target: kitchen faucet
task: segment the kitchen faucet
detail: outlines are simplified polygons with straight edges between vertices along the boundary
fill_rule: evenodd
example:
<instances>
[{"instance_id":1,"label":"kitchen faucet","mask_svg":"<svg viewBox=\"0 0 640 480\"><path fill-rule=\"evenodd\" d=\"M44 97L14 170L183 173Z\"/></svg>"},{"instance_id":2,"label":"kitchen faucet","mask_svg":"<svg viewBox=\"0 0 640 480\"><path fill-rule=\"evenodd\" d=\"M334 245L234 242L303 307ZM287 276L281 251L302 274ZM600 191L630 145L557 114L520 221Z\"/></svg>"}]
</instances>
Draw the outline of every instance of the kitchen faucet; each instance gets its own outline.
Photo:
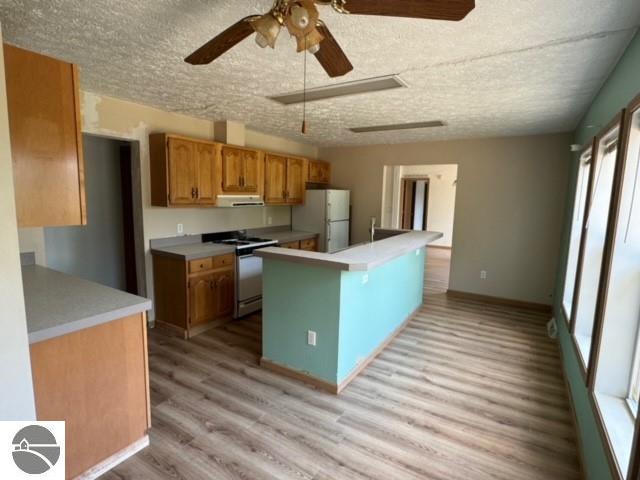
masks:
<instances>
[{"instance_id":1,"label":"kitchen faucet","mask_svg":"<svg viewBox=\"0 0 640 480\"><path fill-rule=\"evenodd\" d=\"M375 217L371 217L370 224L370 242L373 243L374 241L375 235L375 231L376 227L375 226L376 222L376 218Z\"/></svg>"}]
</instances>

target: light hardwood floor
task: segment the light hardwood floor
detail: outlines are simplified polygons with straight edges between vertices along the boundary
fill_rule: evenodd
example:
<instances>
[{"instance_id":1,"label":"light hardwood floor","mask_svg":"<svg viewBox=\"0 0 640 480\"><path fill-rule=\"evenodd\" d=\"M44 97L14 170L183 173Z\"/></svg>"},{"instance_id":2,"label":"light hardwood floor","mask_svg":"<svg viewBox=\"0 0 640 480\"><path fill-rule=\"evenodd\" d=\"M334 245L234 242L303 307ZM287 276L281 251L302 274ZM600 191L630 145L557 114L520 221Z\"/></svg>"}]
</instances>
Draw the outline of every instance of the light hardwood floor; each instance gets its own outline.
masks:
<instances>
[{"instance_id":1,"label":"light hardwood floor","mask_svg":"<svg viewBox=\"0 0 640 480\"><path fill-rule=\"evenodd\" d=\"M103 477L107 479L287 479L334 480L365 479L398 480L411 479L468 480L580 479L574 430L562 380L557 346L545 336L544 315L521 310L447 298L445 292L448 279L449 251L429 250L425 288L426 304L406 328L338 398L259 368L260 317L245 319L185 341L152 332L149 339L152 400L151 446Z\"/></svg>"}]
</instances>

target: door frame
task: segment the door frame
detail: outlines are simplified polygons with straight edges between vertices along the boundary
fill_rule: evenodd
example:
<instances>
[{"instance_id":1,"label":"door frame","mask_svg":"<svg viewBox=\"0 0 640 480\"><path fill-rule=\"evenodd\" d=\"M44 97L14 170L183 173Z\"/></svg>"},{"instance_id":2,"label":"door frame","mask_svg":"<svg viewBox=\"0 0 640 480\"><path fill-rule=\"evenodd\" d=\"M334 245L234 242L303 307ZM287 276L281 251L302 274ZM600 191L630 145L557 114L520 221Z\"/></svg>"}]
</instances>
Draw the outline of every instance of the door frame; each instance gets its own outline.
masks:
<instances>
[{"instance_id":1,"label":"door frame","mask_svg":"<svg viewBox=\"0 0 640 480\"><path fill-rule=\"evenodd\" d=\"M411 213L413 213L415 204L415 184L419 181L425 181L425 192L423 216L423 231L426 231L427 223L429 200L429 191L430 177L426 176L409 176L411 175L401 177L400 214L400 225L402 229L411 230L413 229L413 215L410 215L407 219L407 207L411 208ZM408 203L407 187L411 184L411 202Z\"/></svg>"}]
</instances>

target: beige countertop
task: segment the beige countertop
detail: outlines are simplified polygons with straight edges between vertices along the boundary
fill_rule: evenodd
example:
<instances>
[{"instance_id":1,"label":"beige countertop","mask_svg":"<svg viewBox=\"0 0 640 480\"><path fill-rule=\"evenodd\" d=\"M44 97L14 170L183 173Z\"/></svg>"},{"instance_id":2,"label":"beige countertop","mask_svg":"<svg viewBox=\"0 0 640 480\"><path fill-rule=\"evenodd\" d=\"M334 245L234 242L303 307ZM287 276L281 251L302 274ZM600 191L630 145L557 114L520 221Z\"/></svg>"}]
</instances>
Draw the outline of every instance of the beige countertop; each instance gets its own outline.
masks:
<instances>
[{"instance_id":1,"label":"beige countertop","mask_svg":"<svg viewBox=\"0 0 640 480\"><path fill-rule=\"evenodd\" d=\"M424 247L444 236L439 232L424 232L410 231L370 243L358 245L333 254L292 250L275 247L271 247L260 250L254 253L262 258L301 263L348 271L367 271L382 265L410 252Z\"/></svg>"},{"instance_id":2,"label":"beige countertop","mask_svg":"<svg viewBox=\"0 0 640 480\"><path fill-rule=\"evenodd\" d=\"M22 272L29 342L35 343L71 333L149 310L151 306L151 300L134 295L44 267L34 265L22 266Z\"/></svg>"}]
</instances>

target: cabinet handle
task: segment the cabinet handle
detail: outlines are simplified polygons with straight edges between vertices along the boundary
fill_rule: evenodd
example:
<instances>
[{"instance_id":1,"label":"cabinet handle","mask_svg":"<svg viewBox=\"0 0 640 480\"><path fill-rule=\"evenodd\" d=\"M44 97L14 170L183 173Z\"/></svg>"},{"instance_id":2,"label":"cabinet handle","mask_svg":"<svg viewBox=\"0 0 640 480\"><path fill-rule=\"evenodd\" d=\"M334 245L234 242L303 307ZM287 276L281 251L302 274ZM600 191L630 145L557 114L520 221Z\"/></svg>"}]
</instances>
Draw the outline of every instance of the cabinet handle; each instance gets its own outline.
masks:
<instances>
[{"instance_id":1,"label":"cabinet handle","mask_svg":"<svg viewBox=\"0 0 640 480\"><path fill-rule=\"evenodd\" d=\"M208 282L210 283L210 289L213 290L214 288L214 282L212 281Z\"/></svg>"},{"instance_id":2,"label":"cabinet handle","mask_svg":"<svg viewBox=\"0 0 640 480\"><path fill-rule=\"evenodd\" d=\"M191 194L192 198L196 198L196 189L197 188L193 187L192 188Z\"/></svg>"},{"instance_id":3,"label":"cabinet handle","mask_svg":"<svg viewBox=\"0 0 640 480\"><path fill-rule=\"evenodd\" d=\"M200 199L198 198L200 198L199 195L199 188L196 187L196 198Z\"/></svg>"}]
</instances>

